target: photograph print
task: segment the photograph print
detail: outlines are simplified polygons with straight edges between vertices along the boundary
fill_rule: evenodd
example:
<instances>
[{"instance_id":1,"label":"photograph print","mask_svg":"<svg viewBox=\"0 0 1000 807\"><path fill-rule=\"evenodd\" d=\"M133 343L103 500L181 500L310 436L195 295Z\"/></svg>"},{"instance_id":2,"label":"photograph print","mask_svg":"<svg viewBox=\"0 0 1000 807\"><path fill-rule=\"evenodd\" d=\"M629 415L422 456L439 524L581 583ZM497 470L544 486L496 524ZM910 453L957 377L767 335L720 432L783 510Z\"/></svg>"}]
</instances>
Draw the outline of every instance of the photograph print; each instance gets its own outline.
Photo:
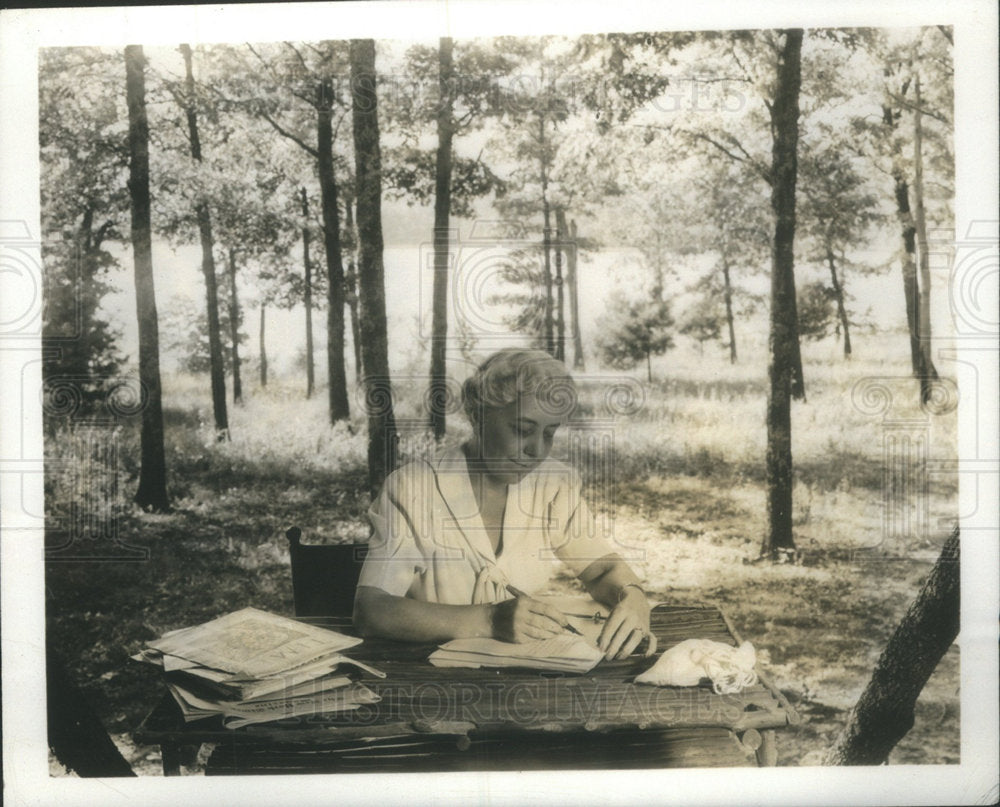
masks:
<instances>
[{"instance_id":1,"label":"photograph print","mask_svg":"<svg viewBox=\"0 0 1000 807\"><path fill-rule=\"evenodd\" d=\"M40 293L38 361L21 373L20 413L38 412L44 461L44 606L48 775L52 778L631 770L962 765L960 569L960 341L989 314L983 298L955 305L956 221L955 28L938 25L617 30L605 22L599 32L347 38L330 25L303 26L301 38L43 46L37 50Z\"/></svg>"}]
</instances>

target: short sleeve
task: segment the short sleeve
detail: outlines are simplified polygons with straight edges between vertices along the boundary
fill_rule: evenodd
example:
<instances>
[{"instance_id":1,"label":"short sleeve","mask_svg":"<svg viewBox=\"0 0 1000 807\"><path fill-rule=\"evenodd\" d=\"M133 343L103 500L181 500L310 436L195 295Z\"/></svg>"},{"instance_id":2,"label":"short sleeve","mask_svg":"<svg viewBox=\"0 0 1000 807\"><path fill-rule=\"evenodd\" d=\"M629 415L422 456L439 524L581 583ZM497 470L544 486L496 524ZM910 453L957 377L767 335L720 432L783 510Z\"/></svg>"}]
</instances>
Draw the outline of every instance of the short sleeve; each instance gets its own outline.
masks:
<instances>
[{"instance_id":1,"label":"short sleeve","mask_svg":"<svg viewBox=\"0 0 1000 807\"><path fill-rule=\"evenodd\" d=\"M358 585L377 588L391 595L405 596L417 575L426 569L426 560L419 551L414 528L414 518L405 494L407 486L401 472L397 471L386 480L380 493L369 509L368 516L373 529L369 550L360 574Z\"/></svg>"},{"instance_id":2,"label":"short sleeve","mask_svg":"<svg viewBox=\"0 0 1000 807\"><path fill-rule=\"evenodd\" d=\"M556 532L550 536L551 546L556 556L565 563L572 573L578 576L593 562L615 552L614 548L599 531L593 515L582 493L582 485L577 472L571 472L566 484L561 486L553 506Z\"/></svg>"}]
</instances>

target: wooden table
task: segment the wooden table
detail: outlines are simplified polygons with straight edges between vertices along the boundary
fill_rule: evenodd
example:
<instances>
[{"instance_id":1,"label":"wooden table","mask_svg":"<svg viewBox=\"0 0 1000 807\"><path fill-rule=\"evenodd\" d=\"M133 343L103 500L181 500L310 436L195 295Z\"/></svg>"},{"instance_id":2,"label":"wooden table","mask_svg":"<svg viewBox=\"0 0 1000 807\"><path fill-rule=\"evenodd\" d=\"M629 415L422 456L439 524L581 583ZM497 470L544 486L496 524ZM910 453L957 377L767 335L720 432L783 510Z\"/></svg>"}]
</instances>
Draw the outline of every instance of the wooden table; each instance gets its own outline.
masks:
<instances>
[{"instance_id":1,"label":"wooden table","mask_svg":"<svg viewBox=\"0 0 1000 807\"><path fill-rule=\"evenodd\" d=\"M387 672L387 679L363 678L363 682L381 696L381 702L336 715L302 717L228 731L216 717L186 724L168 693L133 733L136 743L161 745L165 775L176 775L184 752L208 742L216 745L206 768L207 774L636 768L715 767L776 764L775 730L800 720L781 694L762 673L760 683L735 695L716 695L707 684L696 687L660 687L632 684L633 677L651 666L652 659L634 656L622 661L602 662L587 675L504 669L435 668L425 660L435 646L368 639L349 654ZM713 605L658 605L650 622L662 651L687 638L705 638L736 645L740 639L722 613ZM312 618L303 620L350 633L349 618Z\"/></svg>"}]
</instances>

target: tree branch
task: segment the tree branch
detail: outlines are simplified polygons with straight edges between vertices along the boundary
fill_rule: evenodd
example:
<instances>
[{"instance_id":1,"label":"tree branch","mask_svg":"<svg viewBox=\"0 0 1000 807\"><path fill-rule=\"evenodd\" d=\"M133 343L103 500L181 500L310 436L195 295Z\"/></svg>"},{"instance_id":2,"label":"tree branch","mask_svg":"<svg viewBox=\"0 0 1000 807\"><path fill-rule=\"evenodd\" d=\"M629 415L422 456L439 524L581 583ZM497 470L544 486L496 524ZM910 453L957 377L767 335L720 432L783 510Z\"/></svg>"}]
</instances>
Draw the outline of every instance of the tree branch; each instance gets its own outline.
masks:
<instances>
[{"instance_id":1,"label":"tree branch","mask_svg":"<svg viewBox=\"0 0 1000 807\"><path fill-rule=\"evenodd\" d=\"M95 233L93 237L93 247L94 251L97 251L106 237L108 232L116 225L115 221L109 219L102 224Z\"/></svg>"},{"instance_id":2,"label":"tree branch","mask_svg":"<svg viewBox=\"0 0 1000 807\"><path fill-rule=\"evenodd\" d=\"M649 129L665 131L672 132L674 127L671 125L643 124L631 123L621 124L627 127Z\"/></svg>"},{"instance_id":3,"label":"tree branch","mask_svg":"<svg viewBox=\"0 0 1000 807\"><path fill-rule=\"evenodd\" d=\"M769 171L761 166L742 146L738 141L734 141L733 145L743 154L741 155L733 152L717 141L704 133L688 133L695 138L705 141L719 150L735 161L748 165L770 185L772 181Z\"/></svg>"},{"instance_id":4,"label":"tree branch","mask_svg":"<svg viewBox=\"0 0 1000 807\"><path fill-rule=\"evenodd\" d=\"M313 73L306 63L300 51L295 47L293 43L287 42L282 43L294 53L303 70L307 74Z\"/></svg>"},{"instance_id":5,"label":"tree branch","mask_svg":"<svg viewBox=\"0 0 1000 807\"><path fill-rule=\"evenodd\" d=\"M752 84L751 79L745 76L741 77L725 76L714 78L710 78L694 75L690 76L684 76L683 78L699 84L709 84L725 82L736 82Z\"/></svg>"},{"instance_id":6,"label":"tree branch","mask_svg":"<svg viewBox=\"0 0 1000 807\"><path fill-rule=\"evenodd\" d=\"M318 158L318 150L310 146L298 137L285 129L279 124L266 112L260 111L259 113L278 133L297 144L314 158Z\"/></svg>"},{"instance_id":7,"label":"tree branch","mask_svg":"<svg viewBox=\"0 0 1000 807\"><path fill-rule=\"evenodd\" d=\"M475 115L475 111L470 109L466 114L462 116L454 122L454 131L458 132L457 131L463 127L472 120Z\"/></svg>"},{"instance_id":8,"label":"tree branch","mask_svg":"<svg viewBox=\"0 0 1000 807\"><path fill-rule=\"evenodd\" d=\"M296 91L290 87L286 86L287 82L275 71L272 64L268 61L249 43L245 43L250 52L260 61L272 78L279 86L286 87L291 94L303 101L313 108L316 108L316 103L312 98ZM311 76L311 71L306 70ZM292 51L298 52L292 47Z\"/></svg>"},{"instance_id":9,"label":"tree branch","mask_svg":"<svg viewBox=\"0 0 1000 807\"><path fill-rule=\"evenodd\" d=\"M345 109L342 113L336 124L333 129L333 139L336 140L337 135L339 131L339 128L345 119L349 110Z\"/></svg>"},{"instance_id":10,"label":"tree branch","mask_svg":"<svg viewBox=\"0 0 1000 807\"><path fill-rule=\"evenodd\" d=\"M899 105L911 111L918 111L927 116L933 118L946 125L950 125L951 121L941 114L922 106L918 106L906 100L901 96L891 92L888 93L891 100L895 102Z\"/></svg>"}]
</instances>

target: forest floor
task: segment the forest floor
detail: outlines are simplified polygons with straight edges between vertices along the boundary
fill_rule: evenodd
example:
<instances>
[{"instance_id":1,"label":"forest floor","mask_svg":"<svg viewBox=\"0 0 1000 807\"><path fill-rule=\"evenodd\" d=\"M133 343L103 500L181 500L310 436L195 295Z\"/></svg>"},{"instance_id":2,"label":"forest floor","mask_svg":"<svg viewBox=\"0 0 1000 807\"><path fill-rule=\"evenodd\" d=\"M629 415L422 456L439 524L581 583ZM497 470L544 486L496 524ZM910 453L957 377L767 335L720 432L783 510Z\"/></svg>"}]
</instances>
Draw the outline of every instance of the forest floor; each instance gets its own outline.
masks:
<instances>
[{"instance_id":1,"label":"forest floor","mask_svg":"<svg viewBox=\"0 0 1000 807\"><path fill-rule=\"evenodd\" d=\"M839 440L832 431L863 427L834 416L802 451L795 494L797 562L777 565L756 561L765 524L764 489L755 436L737 441L740 401L759 390L711 386L647 388L646 411L616 432L617 466L603 484L591 477L589 488L597 513L613 512L612 536L639 572L652 595L663 601L708 601L721 605L743 638L752 641L767 672L800 714L802 722L779 733L779 765L817 765L834 741L870 675L878 655L935 561L956 510L956 483L952 477L929 481L924 502L931 528L917 541L884 530L886 502L881 479L882 443L869 433ZM363 421L352 429L323 427L322 399L303 404L291 394L270 389L232 412L233 441L215 444L205 427L206 403L176 394L166 412L172 513L148 515L120 502L135 483L135 424L116 432L118 473L105 484L117 486L111 531L66 544L54 528L46 537L51 551L46 568L47 637L133 767L139 774L160 774L159 749L134 746L129 735L162 695L157 670L129 659L145 642L170 629L195 624L247 605L291 615L292 595L284 528L294 522L318 540L351 540L366 537ZM959 763L959 646L949 649L919 697L914 727L891 753L890 764ZM72 484L73 462L47 477L47 518L79 518L79 484ZM65 428L46 443L49 456L66 460L88 450L87 428ZM954 415L933 418L932 452L954 444ZM87 553L128 555L131 546L143 552L138 560L84 561ZM683 436L650 453L663 428ZM708 432L694 421L730 409ZM815 385L811 402L823 409L823 384ZM575 585L562 577L553 582L554 591ZM62 766L52 760L51 774L63 775ZM656 410L657 392L669 403Z\"/></svg>"}]
</instances>

